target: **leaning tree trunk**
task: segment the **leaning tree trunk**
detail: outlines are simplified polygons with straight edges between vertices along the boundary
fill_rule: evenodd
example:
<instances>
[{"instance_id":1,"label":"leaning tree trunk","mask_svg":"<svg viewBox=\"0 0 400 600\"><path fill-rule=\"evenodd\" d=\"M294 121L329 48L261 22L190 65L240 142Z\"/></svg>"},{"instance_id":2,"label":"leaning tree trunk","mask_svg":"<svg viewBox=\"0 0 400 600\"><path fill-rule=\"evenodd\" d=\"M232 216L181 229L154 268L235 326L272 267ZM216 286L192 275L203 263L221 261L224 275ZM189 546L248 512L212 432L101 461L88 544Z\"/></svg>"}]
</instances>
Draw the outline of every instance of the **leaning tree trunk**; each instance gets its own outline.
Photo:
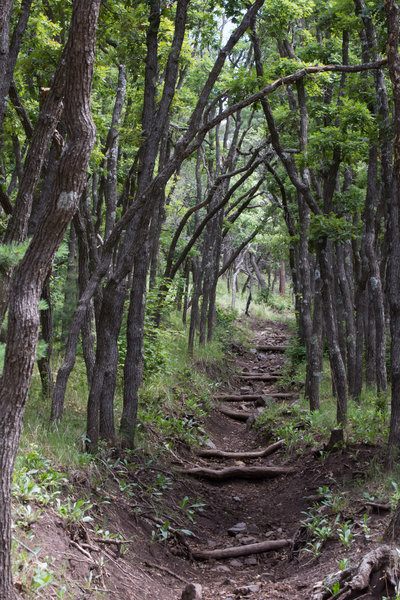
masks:
<instances>
[{"instance_id":1,"label":"leaning tree trunk","mask_svg":"<svg viewBox=\"0 0 400 600\"><path fill-rule=\"evenodd\" d=\"M68 140L59 163L50 200L43 217L16 274L10 298L7 339L3 373L0 382L0 599L5 600L14 600L15 596L10 565L11 541L11 484L13 469L21 432L23 415L35 359L39 327L38 305L42 288L51 266L52 261L75 211L85 183L86 171L95 138L95 129L90 110L91 87L95 52L95 40L98 16L101 0L74 0L69 37L63 57L65 69L64 98L66 122L68 126Z\"/></svg>"}]
</instances>

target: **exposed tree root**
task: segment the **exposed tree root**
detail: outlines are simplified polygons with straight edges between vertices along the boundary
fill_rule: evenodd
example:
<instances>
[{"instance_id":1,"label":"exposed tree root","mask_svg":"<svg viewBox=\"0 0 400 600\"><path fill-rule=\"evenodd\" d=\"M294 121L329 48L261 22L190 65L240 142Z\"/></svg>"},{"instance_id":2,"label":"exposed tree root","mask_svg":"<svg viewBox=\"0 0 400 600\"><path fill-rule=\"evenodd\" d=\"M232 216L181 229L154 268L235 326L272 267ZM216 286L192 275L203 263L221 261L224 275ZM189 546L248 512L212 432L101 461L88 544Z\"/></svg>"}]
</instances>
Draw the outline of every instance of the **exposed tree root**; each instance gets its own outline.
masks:
<instances>
[{"instance_id":1,"label":"exposed tree root","mask_svg":"<svg viewBox=\"0 0 400 600\"><path fill-rule=\"evenodd\" d=\"M250 452L231 452L214 449L201 450L197 451L197 455L204 457L229 458L236 459L244 459L261 458L269 455L276 451L280 448L285 444L284 440L280 440L261 450Z\"/></svg>"},{"instance_id":2,"label":"exposed tree root","mask_svg":"<svg viewBox=\"0 0 400 600\"><path fill-rule=\"evenodd\" d=\"M233 419L245 422L250 418L254 416L257 416L257 413L241 411L235 411L225 407L220 407L219 410L221 413Z\"/></svg>"},{"instance_id":3,"label":"exposed tree root","mask_svg":"<svg viewBox=\"0 0 400 600\"><path fill-rule=\"evenodd\" d=\"M391 505L389 504L373 502L365 502L365 505L369 507L373 510L379 513L379 512L383 511L384 512L390 512L391 510Z\"/></svg>"},{"instance_id":4,"label":"exposed tree root","mask_svg":"<svg viewBox=\"0 0 400 600\"><path fill-rule=\"evenodd\" d=\"M243 373L239 375L241 379L249 381L262 381L273 382L277 381L281 378L280 377L276 375L261 374L253 373Z\"/></svg>"},{"instance_id":5,"label":"exposed tree root","mask_svg":"<svg viewBox=\"0 0 400 600\"><path fill-rule=\"evenodd\" d=\"M216 481L225 481L233 478L237 478L254 480L272 478L293 473L295 469L287 467L267 467L245 466L233 466L219 469L215 469L199 467L188 469L179 469L180 473L197 477L202 477Z\"/></svg>"},{"instance_id":6,"label":"exposed tree root","mask_svg":"<svg viewBox=\"0 0 400 600\"><path fill-rule=\"evenodd\" d=\"M396 548L386 545L382 545L365 555L358 567L350 568L330 576L323 582L318 583L314 588L312 600L352 600L356 598L363 598L365 595L359 596L363 591L372 593L377 595L382 594L387 596L391 595L398 581L400 572L399 567L399 555ZM339 584L340 588L336 594L332 595L332 589Z\"/></svg>"},{"instance_id":7,"label":"exposed tree root","mask_svg":"<svg viewBox=\"0 0 400 600\"><path fill-rule=\"evenodd\" d=\"M211 559L219 559L243 556L276 550L278 550L287 546L291 543L289 539L282 539L278 540L273 540L261 542L253 544L231 547L222 549L206 550L203 551L193 550L192 553L193 558L198 560Z\"/></svg>"},{"instance_id":8,"label":"exposed tree root","mask_svg":"<svg viewBox=\"0 0 400 600\"><path fill-rule=\"evenodd\" d=\"M282 353L286 351L288 347L285 345L259 345L261 346L256 346L256 350L260 352L273 352Z\"/></svg>"},{"instance_id":9,"label":"exposed tree root","mask_svg":"<svg viewBox=\"0 0 400 600\"><path fill-rule=\"evenodd\" d=\"M235 402L243 402L256 401L262 398L267 398L290 399L294 399L297 395L296 393L268 392L264 394L245 394L241 395L235 394L222 394L214 396L214 399L217 400Z\"/></svg>"}]
</instances>

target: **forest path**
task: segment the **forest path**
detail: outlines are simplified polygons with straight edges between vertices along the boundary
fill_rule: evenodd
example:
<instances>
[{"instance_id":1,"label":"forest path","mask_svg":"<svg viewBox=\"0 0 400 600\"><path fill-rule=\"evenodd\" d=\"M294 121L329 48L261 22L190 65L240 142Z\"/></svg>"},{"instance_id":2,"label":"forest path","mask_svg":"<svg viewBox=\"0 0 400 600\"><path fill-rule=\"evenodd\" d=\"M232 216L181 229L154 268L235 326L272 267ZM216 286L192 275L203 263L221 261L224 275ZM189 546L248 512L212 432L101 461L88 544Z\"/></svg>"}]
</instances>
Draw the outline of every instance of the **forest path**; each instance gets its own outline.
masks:
<instances>
[{"instance_id":1,"label":"forest path","mask_svg":"<svg viewBox=\"0 0 400 600\"><path fill-rule=\"evenodd\" d=\"M241 598L260 600L310 600L319 588L325 590L321 582L330 573L338 572L340 563L354 565L367 552L376 546L382 532L382 515L370 512L357 482L368 475L368 469L377 449L367 444L349 444L340 449L325 451L322 440L306 440L307 426L307 411L302 418L290 408L299 392L290 384L282 390L279 379L285 360L283 350L292 332L280 322L254 321L252 346L249 352L240 347L234 347L234 370L229 383L214 396L217 402L205 425L213 451L223 456L205 456L202 450L193 459L187 480L193 493L206 504L204 512L199 514L193 530L197 538L191 545L194 560L190 573L180 572L187 579L202 586L202 600L235 600ZM279 439L277 423L272 422L263 427L263 435L254 425L254 416L263 411L265 406L278 402L281 413L297 415L299 432L305 431L290 449ZM332 533L315 556L312 551L315 541L307 528L301 524L317 509L321 515L322 523L333 525ZM351 548L339 541L335 528L335 517L352 531ZM361 597L371 599L383 598L385 591L381 581L379 590ZM215 475L232 468L234 475L221 481L215 480ZM321 504L321 488L328 494L327 504ZM362 522L368 512L368 535L363 529ZM247 457L242 455L250 452L262 455ZM334 502L341 508L335 512ZM247 417L239 418L237 412ZM251 479L255 472L258 478Z\"/></svg>"},{"instance_id":2,"label":"forest path","mask_svg":"<svg viewBox=\"0 0 400 600\"><path fill-rule=\"evenodd\" d=\"M206 422L206 430L210 438L209 447L224 453L264 452L264 456L253 457L237 456L197 456L197 470L192 468L192 475L201 477L195 484L199 495L206 504L204 512L199 516L195 533L198 537L196 547L192 549L195 558L211 556L209 560L196 563L200 576L195 580L203 586L203 600L221 599L226 600L243 597L263 599L276 598L300 598L298 584L288 583L288 572L282 577L282 563L288 554L290 541L299 527L302 512L308 506L304 496L310 493L308 480L304 480L296 459L291 458L289 466L287 452L282 442L277 443L272 422L269 436L261 435L252 425L256 416L262 412L266 404L273 402L291 402L297 396L293 389L282 391L278 389L280 373L285 361L283 350L290 336L289 328L277 322L253 321L254 337L250 351L235 347L234 370L229 384L215 396L218 403ZM235 475L223 481L215 481L209 477L230 469ZM221 551L232 555L225 558L214 558ZM229 412L235 413L233 418L228 416ZM252 476L261 477L253 481Z\"/></svg>"}]
</instances>

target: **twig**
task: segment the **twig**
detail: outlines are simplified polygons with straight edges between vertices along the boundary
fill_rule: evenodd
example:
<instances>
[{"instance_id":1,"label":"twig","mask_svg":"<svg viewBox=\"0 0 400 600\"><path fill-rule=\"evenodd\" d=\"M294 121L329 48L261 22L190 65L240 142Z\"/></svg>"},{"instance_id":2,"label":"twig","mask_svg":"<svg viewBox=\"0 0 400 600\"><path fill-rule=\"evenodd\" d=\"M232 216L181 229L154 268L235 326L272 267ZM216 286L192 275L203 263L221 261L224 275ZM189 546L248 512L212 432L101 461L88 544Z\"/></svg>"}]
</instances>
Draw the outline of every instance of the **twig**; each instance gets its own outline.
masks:
<instances>
[{"instance_id":1,"label":"twig","mask_svg":"<svg viewBox=\"0 0 400 600\"><path fill-rule=\"evenodd\" d=\"M183 578L166 567L152 563L146 560L145 562L144 560L144 564L152 568L155 568L169 574L175 578L188 585L189 581Z\"/></svg>"},{"instance_id":2,"label":"twig","mask_svg":"<svg viewBox=\"0 0 400 600\"><path fill-rule=\"evenodd\" d=\"M115 566L122 572L127 579L131 581L131 583L136 584L135 580L140 581L140 577L135 577L129 573L128 572L128 566L126 571L122 568L120 564L106 551L104 551L104 553L107 557L108 559L112 561Z\"/></svg>"},{"instance_id":3,"label":"twig","mask_svg":"<svg viewBox=\"0 0 400 600\"><path fill-rule=\"evenodd\" d=\"M88 551L83 548L73 540L70 540L70 544L77 548L80 552L86 556L92 563L96 564L94 560L92 558Z\"/></svg>"}]
</instances>

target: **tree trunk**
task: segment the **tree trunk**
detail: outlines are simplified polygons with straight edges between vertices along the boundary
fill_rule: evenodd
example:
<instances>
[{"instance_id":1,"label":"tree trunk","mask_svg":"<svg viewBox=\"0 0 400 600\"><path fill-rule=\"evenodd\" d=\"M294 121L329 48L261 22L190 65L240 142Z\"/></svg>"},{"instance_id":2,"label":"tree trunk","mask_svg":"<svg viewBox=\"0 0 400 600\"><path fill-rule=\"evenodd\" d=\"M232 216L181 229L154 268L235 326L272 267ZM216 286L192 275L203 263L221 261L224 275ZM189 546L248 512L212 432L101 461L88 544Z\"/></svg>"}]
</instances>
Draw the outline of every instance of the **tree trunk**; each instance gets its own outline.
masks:
<instances>
[{"instance_id":1,"label":"tree trunk","mask_svg":"<svg viewBox=\"0 0 400 600\"><path fill-rule=\"evenodd\" d=\"M142 252L138 254L135 260L133 281L130 299L127 328L127 352L124 367L124 387L123 408L120 426L120 433L124 443L129 447L133 448L137 420L138 400L138 392L142 383L144 362L143 351L143 327L145 315L147 270L149 259L148 249L144 247Z\"/></svg>"},{"instance_id":2,"label":"tree trunk","mask_svg":"<svg viewBox=\"0 0 400 600\"><path fill-rule=\"evenodd\" d=\"M337 399L337 422L343 426L347 423L347 381L346 372L341 353L338 341L337 324L335 316L336 312L332 296L332 266L329 260L331 254L327 248L328 243L326 239L321 239L317 241L317 249L321 271L322 287L321 294L323 305L325 328L326 335L331 368Z\"/></svg>"},{"instance_id":3,"label":"tree trunk","mask_svg":"<svg viewBox=\"0 0 400 600\"><path fill-rule=\"evenodd\" d=\"M189 331L188 348L189 356L193 356L194 348L195 334L198 327L199 317L199 300L201 292L201 274L197 259L193 259L192 263L193 283L193 287L191 305L191 311Z\"/></svg>"},{"instance_id":4,"label":"tree trunk","mask_svg":"<svg viewBox=\"0 0 400 600\"><path fill-rule=\"evenodd\" d=\"M280 261L279 278L279 293L281 296L285 296L286 292L286 280L285 263L284 261Z\"/></svg>"},{"instance_id":5,"label":"tree trunk","mask_svg":"<svg viewBox=\"0 0 400 600\"><path fill-rule=\"evenodd\" d=\"M104 292L99 322L100 326L97 333L96 361L93 373L93 377L88 400L87 417L87 427L88 449L95 452L98 446L99 434L109 441L114 442L115 438L113 407L113 394L115 386L118 355L117 342L121 324L124 302L126 294L126 288L124 283L118 283L112 281L107 284Z\"/></svg>"},{"instance_id":6,"label":"tree trunk","mask_svg":"<svg viewBox=\"0 0 400 600\"><path fill-rule=\"evenodd\" d=\"M42 397L48 400L52 398L52 396L54 385L53 375L51 367L52 344L53 336L53 327L51 303L49 276L44 283L41 297L47 304L47 308L40 311L41 333L41 337L47 346L45 356L38 360L38 367L41 379L42 387Z\"/></svg>"},{"instance_id":7,"label":"tree trunk","mask_svg":"<svg viewBox=\"0 0 400 600\"><path fill-rule=\"evenodd\" d=\"M349 392L352 396L355 387L356 367L356 328L354 310L354 302L352 296L352 292L348 282L345 267L345 253L343 245L338 244L336 249L337 265L337 269L341 294L343 301L344 312L346 324L346 344L347 366L347 372Z\"/></svg>"}]
</instances>

